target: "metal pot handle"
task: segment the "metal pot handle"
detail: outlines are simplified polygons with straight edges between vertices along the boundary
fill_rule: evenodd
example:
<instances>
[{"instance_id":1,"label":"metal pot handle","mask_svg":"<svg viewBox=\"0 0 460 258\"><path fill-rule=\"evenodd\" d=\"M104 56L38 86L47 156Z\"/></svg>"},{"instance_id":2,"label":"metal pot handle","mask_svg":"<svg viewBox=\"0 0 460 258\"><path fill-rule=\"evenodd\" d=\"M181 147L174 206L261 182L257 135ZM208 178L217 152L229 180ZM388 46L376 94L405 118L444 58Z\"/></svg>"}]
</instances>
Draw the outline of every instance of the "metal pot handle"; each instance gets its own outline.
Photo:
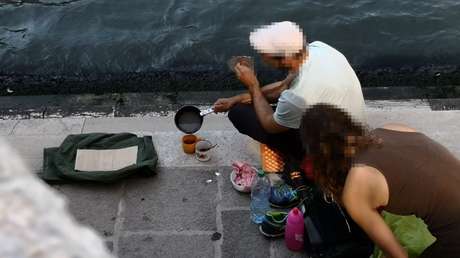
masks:
<instances>
[{"instance_id":1,"label":"metal pot handle","mask_svg":"<svg viewBox=\"0 0 460 258\"><path fill-rule=\"evenodd\" d=\"M214 113L214 110L211 106L211 108L201 111L200 114L201 116L205 116L209 114Z\"/></svg>"}]
</instances>

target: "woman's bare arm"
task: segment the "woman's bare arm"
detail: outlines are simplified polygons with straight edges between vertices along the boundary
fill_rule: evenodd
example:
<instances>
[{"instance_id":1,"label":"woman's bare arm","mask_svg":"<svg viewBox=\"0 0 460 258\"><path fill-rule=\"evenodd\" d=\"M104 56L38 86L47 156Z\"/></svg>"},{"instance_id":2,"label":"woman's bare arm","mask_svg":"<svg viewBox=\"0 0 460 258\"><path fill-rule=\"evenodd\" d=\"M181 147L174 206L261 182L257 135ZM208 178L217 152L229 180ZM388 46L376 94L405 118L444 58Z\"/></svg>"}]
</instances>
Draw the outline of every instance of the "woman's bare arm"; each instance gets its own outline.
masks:
<instances>
[{"instance_id":1,"label":"woman's bare arm","mask_svg":"<svg viewBox=\"0 0 460 258\"><path fill-rule=\"evenodd\" d=\"M348 212L353 219L381 249L385 254L387 258L407 258L408 256L406 251L400 244L377 210L382 205L386 205L385 200L388 200L388 196L382 196L388 193L386 182L381 182L383 176L378 172L374 171L375 169L367 167L356 167L351 169L347 178L342 197L343 203Z\"/></svg>"}]
</instances>

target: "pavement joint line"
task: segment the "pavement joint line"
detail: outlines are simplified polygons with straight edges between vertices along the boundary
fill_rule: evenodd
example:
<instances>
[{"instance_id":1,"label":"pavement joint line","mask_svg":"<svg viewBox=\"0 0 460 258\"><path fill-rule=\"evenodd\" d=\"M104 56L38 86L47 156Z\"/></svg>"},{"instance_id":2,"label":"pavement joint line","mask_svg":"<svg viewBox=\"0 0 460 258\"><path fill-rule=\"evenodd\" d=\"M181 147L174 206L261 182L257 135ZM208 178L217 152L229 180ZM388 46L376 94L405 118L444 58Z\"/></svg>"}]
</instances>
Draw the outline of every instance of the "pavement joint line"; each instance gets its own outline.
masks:
<instances>
[{"instance_id":1,"label":"pavement joint line","mask_svg":"<svg viewBox=\"0 0 460 258\"><path fill-rule=\"evenodd\" d=\"M269 256L270 258L274 258L276 257L275 254L275 246L274 241L270 241L269 252Z\"/></svg>"},{"instance_id":2,"label":"pavement joint line","mask_svg":"<svg viewBox=\"0 0 460 258\"><path fill-rule=\"evenodd\" d=\"M250 207L246 206L237 206L233 207L225 207L221 208L221 212L232 211L250 211Z\"/></svg>"},{"instance_id":3,"label":"pavement joint line","mask_svg":"<svg viewBox=\"0 0 460 258\"><path fill-rule=\"evenodd\" d=\"M58 119L60 118L56 119L57 120L58 120L60 124L64 127L64 131L67 132L72 130L69 130L69 128L63 121L63 119Z\"/></svg>"},{"instance_id":4,"label":"pavement joint line","mask_svg":"<svg viewBox=\"0 0 460 258\"><path fill-rule=\"evenodd\" d=\"M167 230L161 231L149 230L127 231L129 230L125 231L123 231L120 236L127 237L141 235L165 236L194 236L203 235L207 236L207 235L211 236L216 232L214 231L189 230L180 231L176 230Z\"/></svg>"},{"instance_id":5,"label":"pavement joint line","mask_svg":"<svg viewBox=\"0 0 460 258\"><path fill-rule=\"evenodd\" d=\"M15 124L14 124L12 129L11 130L8 134L9 136L12 135L13 135L13 133L16 128L20 122L20 120L17 120Z\"/></svg>"},{"instance_id":6,"label":"pavement joint line","mask_svg":"<svg viewBox=\"0 0 460 258\"><path fill-rule=\"evenodd\" d=\"M215 250L215 258L221 258L222 256L222 249L223 239L225 237L223 234L224 227L223 229L222 213L221 208L222 210L222 204L221 204L223 197L222 199L223 178L224 177L220 176L218 176L217 181L217 198L216 203L217 201L216 210L216 222L217 232L219 232L222 236L219 240L214 242ZM223 171L220 169L218 170L220 174L221 175L223 175Z\"/></svg>"},{"instance_id":7,"label":"pavement joint line","mask_svg":"<svg viewBox=\"0 0 460 258\"><path fill-rule=\"evenodd\" d=\"M81 134L83 134L87 119L86 117L84 118L83 119L82 127L80 133Z\"/></svg>"},{"instance_id":8,"label":"pavement joint line","mask_svg":"<svg viewBox=\"0 0 460 258\"><path fill-rule=\"evenodd\" d=\"M119 246L120 237L122 234L123 226L125 217L124 219L123 215L124 216L125 207L126 207L124 196L125 196L126 188L126 184L124 181L121 186L120 200L119 200L117 213L116 218L114 225L113 244L113 253L117 256L118 256Z\"/></svg>"}]
</instances>

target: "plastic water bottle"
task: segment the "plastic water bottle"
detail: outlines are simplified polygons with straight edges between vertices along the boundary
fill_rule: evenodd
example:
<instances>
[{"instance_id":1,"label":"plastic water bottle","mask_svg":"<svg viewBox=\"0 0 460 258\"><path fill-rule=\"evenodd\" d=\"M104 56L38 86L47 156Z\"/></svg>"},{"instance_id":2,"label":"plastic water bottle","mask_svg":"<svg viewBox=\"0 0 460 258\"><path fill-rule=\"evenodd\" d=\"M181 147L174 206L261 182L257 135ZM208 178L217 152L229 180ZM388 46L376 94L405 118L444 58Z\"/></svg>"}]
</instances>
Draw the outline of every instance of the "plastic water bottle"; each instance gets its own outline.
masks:
<instances>
[{"instance_id":1,"label":"plastic water bottle","mask_svg":"<svg viewBox=\"0 0 460 258\"><path fill-rule=\"evenodd\" d=\"M289 212L285 229L285 241L287 248L293 251L302 251L304 247L304 220L302 212L296 207Z\"/></svg>"},{"instance_id":2,"label":"plastic water bottle","mask_svg":"<svg viewBox=\"0 0 460 258\"><path fill-rule=\"evenodd\" d=\"M263 222L265 214L270 208L269 204L270 188L270 182L268 178L263 171L259 170L256 178L253 182L251 189L251 202L250 206L251 210L251 219L254 223L259 224Z\"/></svg>"}]
</instances>

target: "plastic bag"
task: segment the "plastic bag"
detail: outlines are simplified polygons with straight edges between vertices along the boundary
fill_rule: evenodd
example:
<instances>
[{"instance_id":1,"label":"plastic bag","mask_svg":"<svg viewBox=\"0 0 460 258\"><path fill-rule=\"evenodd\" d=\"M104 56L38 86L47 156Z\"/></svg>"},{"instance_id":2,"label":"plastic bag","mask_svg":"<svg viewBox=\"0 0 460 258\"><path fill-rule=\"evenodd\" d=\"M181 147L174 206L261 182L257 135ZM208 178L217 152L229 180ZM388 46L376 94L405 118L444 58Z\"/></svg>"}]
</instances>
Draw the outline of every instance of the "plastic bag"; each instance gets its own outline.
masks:
<instances>
[{"instance_id":1,"label":"plastic bag","mask_svg":"<svg viewBox=\"0 0 460 258\"><path fill-rule=\"evenodd\" d=\"M413 215L409 216L401 216L392 214L384 211L382 215L386 223L390 228L395 236L401 244L407 251L410 258L414 258L419 256L424 250L436 241L436 237L432 236L423 220ZM382 252L376 245L374 251L372 258L383 258L384 256Z\"/></svg>"}]
</instances>

